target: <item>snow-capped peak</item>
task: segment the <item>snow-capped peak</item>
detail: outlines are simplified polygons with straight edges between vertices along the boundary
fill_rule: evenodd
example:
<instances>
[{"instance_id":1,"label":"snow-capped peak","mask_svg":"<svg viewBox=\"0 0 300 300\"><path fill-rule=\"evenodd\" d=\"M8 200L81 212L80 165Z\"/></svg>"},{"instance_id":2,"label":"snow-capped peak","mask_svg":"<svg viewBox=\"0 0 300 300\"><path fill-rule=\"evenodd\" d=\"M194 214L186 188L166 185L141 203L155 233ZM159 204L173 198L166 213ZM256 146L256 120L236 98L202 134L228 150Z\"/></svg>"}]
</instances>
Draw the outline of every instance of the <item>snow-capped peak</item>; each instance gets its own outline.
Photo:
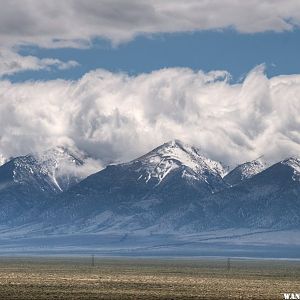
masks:
<instances>
[{"instance_id":1,"label":"snow-capped peak","mask_svg":"<svg viewBox=\"0 0 300 300\"><path fill-rule=\"evenodd\" d=\"M280 162L283 163L281 164L287 165L300 172L300 158L295 156L293 157L291 157L286 159Z\"/></svg>"},{"instance_id":2,"label":"snow-capped peak","mask_svg":"<svg viewBox=\"0 0 300 300\"><path fill-rule=\"evenodd\" d=\"M79 166L83 165L84 161L84 157L79 153L70 150L62 146L58 146L51 149L47 150L43 152L34 154L41 168L40 172L50 177L53 184L57 187L59 191L63 191L69 188L73 184L78 182L84 178L77 178L76 174L72 170Z\"/></svg>"},{"instance_id":3,"label":"snow-capped peak","mask_svg":"<svg viewBox=\"0 0 300 300\"><path fill-rule=\"evenodd\" d=\"M293 178L295 180L300 180L300 158L293 156L295 157L291 157L282 161L281 160L281 164L286 165L292 168L293 170L294 175Z\"/></svg>"},{"instance_id":4,"label":"snow-capped peak","mask_svg":"<svg viewBox=\"0 0 300 300\"><path fill-rule=\"evenodd\" d=\"M246 179L248 179L261 172L266 169L267 165L265 161L263 156L260 156L260 157L256 159L239 165L226 175L224 178L225 181L230 184L233 185L237 184Z\"/></svg>"},{"instance_id":5,"label":"snow-capped peak","mask_svg":"<svg viewBox=\"0 0 300 300\"><path fill-rule=\"evenodd\" d=\"M41 187L42 190L48 190L56 192L60 192L66 190L72 185L83 179L84 178L77 177L74 172L70 172L71 168L74 168L83 164L83 160L76 154L63 147L54 147L54 148L41 152L29 154L25 156L21 156L14 159L12 161L14 165L13 174L13 180L17 183L23 183L27 182Z\"/></svg>"},{"instance_id":6,"label":"snow-capped peak","mask_svg":"<svg viewBox=\"0 0 300 300\"><path fill-rule=\"evenodd\" d=\"M139 175L148 182L152 178L157 178L158 184L173 170L183 166L187 169L183 172L183 176L192 176L206 180L206 177L212 175L221 177L225 174L225 170L220 163L207 158L202 155L200 149L197 148L184 143L178 140L172 140L160 146L143 156L131 162L132 163L137 162L141 162L146 173L146 175Z\"/></svg>"},{"instance_id":7,"label":"snow-capped peak","mask_svg":"<svg viewBox=\"0 0 300 300\"><path fill-rule=\"evenodd\" d=\"M44 166L45 170L50 169L61 169L65 166L71 165L78 166L82 165L84 162L84 158L81 154L74 151L70 151L70 150L66 148L61 146L57 146L57 147L52 148L45 151L31 154L42 166Z\"/></svg>"}]
</instances>

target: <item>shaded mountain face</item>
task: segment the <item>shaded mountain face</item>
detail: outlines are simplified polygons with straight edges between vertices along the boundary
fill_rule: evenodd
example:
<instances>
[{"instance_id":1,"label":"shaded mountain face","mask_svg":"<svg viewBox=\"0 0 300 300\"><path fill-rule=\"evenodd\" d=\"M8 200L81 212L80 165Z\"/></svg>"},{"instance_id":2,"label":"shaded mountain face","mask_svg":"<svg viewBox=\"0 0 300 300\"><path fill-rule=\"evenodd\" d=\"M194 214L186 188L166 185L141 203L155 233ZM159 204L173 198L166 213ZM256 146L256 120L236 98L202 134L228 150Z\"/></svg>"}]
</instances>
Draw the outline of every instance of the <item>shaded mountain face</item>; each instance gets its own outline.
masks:
<instances>
[{"instance_id":1,"label":"shaded mountain face","mask_svg":"<svg viewBox=\"0 0 300 300\"><path fill-rule=\"evenodd\" d=\"M264 162L263 157L261 157L257 159L252 161L241 164L228 173L224 178L224 181L230 185L235 185L240 184L242 180L248 179L261 172L267 167L266 162Z\"/></svg>"},{"instance_id":2,"label":"shaded mountain face","mask_svg":"<svg viewBox=\"0 0 300 300\"><path fill-rule=\"evenodd\" d=\"M291 158L278 163L260 172L262 165L251 161L251 169L248 162L241 170L248 170L238 182L233 186L225 184L222 178L225 172L220 163L212 161L202 156L199 150L176 141L161 146L142 157L126 164L110 166L104 170L89 177L59 197L58 205L52 215L55 224L70 222L75 230L80 229L91 231L106 230L126 231L145 230L153 232L197 232L209 229L242 228L286 229L300 227L300 160L296 158Z\"/></svg>"},{"instance_id":3,"label":"shaded mountain face","mask_svg":"<svg viewBox=\"0 0 300 300\"><path fill-rule=\"evenodd\" d=\"M71 173L66 173L65 168L72 166L77 166L83 164L83 161L65 148L58 147L39 154L32 154L15 158L6 163L0 167L0 203L1 207L0 220L1 223L12 222L21 222L28 217L28 210L38 210L49 199L55 195L69 188L83 179ZM34 211L29 212L34 216Z\"/></svg>"},{"instance_id":4,"label":"shaded mountain face","mask_svg":"<svg viewBox=\"0 0 300 300\"><path fill-rule=\"evenodd\" d=\"M211 204L210 215L215 214L213 207L218 207L217 216L219 226L228 227L242 227L282 229L287 228L299 228L300 224L300 158L289 158L272 166L235 186L212 196L209 200Z\"/></svg>"},{"instance_id":5,"label":"shaded mountain face","mask_svg":"<svg viewBox=\"0 0 300 300\"><path fill-rule=\"evenodd\" d=\"M57 223L66 221L73 222L85 222L98 228L105 228L109 226L120 228L140 229L155 225L162 218L171 212L184 211L188 210L194 202L198 202L203 198L227 187L222 178L225 172L224 168L220 163L202 156L200 150L176 140L164 144L145 155L128 163L116 165L111 165L99 172L90 176L59 197L55 209L49 217L55 217Z\"/></svg>"},{"instance_id":6,"label":"shaded mountain face","mask_svg":"<svg viewBox=\"0 0 300 300\"><path fill-rule=\"evenodd\" d=\"M29 155L16 158L0 167L0 224L17 225L33 225L42 233L66 233L110 231L119 232L175 233L198 232L210 229L243 228L258 229L262 228L270 230L300 228L300 158L292 157L267 168L262 161L257 160L240 165L228 174L220 163L204 157L199 149L176 140L164 144L144 155L127 163L108 166L103 170L84 179L71 171L73 167L82 165L85 161L65 149L57 148L39 155Z\"/></svg>"}]
</instances>

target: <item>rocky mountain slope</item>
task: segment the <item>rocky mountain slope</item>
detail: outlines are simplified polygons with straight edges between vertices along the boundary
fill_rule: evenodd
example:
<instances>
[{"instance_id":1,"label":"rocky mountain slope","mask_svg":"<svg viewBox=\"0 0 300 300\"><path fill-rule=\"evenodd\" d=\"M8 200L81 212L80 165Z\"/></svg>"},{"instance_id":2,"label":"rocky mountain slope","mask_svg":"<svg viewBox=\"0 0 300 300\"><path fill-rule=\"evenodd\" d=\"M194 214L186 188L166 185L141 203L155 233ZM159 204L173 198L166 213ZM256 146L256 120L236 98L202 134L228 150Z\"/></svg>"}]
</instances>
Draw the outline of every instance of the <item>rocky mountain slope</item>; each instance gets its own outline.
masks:
<instances>
[{"instance_id":1,"label":"rocky mountain slope","mask_svg":"<svg viewBox=\"0 0 300 300\"><path fill-rule=\"evenodd\" d=\"M259 157L259 158L249 162L245 162L245 163L239 165L227 174L224 178L224 179L227 183L233 186L234 185L241 183L242 180L248 179L261 172L268 167L267 166L267 165L263 158L264 157Z\"/></svg>"},{"instance_id":2,"label":"rocky mountain slope","mask_svg":"<svg viewBox=\"0 0 300 300\"><path fill-rule=\"evenodd\" d=\"M38 154L37 153L24 156L17 157L9 161L0 167L0 204L1 208L0 215L0 223L17 224L25 222L29 219L34 219L39 211L41 210L43 205L45 210L48 206L49 202L55 195L68 189L83 179L65 170L65 169L71 166L77 166L83 164L82 160L66 149L61 147L58 147Z\"/></svg>"},{"instance_id":3,"label":"rocky mountain slope","mask_svg":"<svg viewBox=\"0 0 300 300\"><path fill-rule=\"evenodd\" d=\"M70 233L129 232L153 234L168 233L183 234L210 230L245 229L271 230L292 229L300 229L300 159L296 157L286 159L269 167L260 159L242 164L227 174L222 164L203 156L201 150L176 140L164 144L144 155L127 163L111 165L85 179L70 172L70 167L84 164L83 160L65 149L58 148L39 155L29 155L13 159L0 167L0 225L14 226L18 225L33 226L41 233Z\"/></svg>"},{"instance_id":4,"label":"rocky mountain slope","mask_svg":"<svg viewBox=\"0 0 300 300\"><path fill-rule=\"evenodd\" d=\"M203 198L227 187L222 178L225 173L223 166L217 162L202 156L199 149L186 145L179 141L172 141L162 145L143 156L128 163L116 165L111 165L99 172L90 176L66 192L57 197L55 209L47 214L52 223L55 218L55 225L68 221L78 228L86 227L92 230L116 229L139 230L155 226L161 226L168 219L172 228L179 226L177 216L184 214L186 219L179 222L188 222L188 214L192 213L194 204Z\"/></svg>"},{"instance_id":5,"label":"rocky mountain slope","mask_svg":"<svg viewBox=\"0 0 300 300\"><path fill-rule=\"evenodd\" d=\"M272 166L248 179L244 180L240 183L215 195L208 200L214 205L218 205L218 218L224 227L262 228L281 229L300 228L300 158L292 157L275 164Z\"/></svg>"}]
</instances>

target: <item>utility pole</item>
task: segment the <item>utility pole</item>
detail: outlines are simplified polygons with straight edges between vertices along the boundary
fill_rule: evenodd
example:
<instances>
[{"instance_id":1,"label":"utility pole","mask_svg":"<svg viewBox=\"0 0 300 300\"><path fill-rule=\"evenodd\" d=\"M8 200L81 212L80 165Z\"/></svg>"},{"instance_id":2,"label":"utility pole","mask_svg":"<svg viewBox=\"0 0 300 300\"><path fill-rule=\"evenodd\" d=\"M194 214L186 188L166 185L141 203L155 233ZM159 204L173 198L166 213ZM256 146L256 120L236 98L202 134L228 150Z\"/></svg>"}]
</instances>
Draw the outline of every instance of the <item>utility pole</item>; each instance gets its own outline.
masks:
<instances>
[{"instance_id":1,"label":"utility pole","mask_svg":"<svg viewBox=\"0 0 300 300\"><path fill-rule=\"evenodd\" d=\"M95 256L96 255L92 254L92 264L91 264L93 268L95 265Z\"/></svg>"},{"instance_id":2,"label":"utility pole","mask_svg":"<svg viewBox=\"0 0 300 300\"><path fill-rule=\"evenodd\" d=\"M227 260L227 271L230 271L231 265L231 261L229 257Z\"/></svg>"}]
</instances>

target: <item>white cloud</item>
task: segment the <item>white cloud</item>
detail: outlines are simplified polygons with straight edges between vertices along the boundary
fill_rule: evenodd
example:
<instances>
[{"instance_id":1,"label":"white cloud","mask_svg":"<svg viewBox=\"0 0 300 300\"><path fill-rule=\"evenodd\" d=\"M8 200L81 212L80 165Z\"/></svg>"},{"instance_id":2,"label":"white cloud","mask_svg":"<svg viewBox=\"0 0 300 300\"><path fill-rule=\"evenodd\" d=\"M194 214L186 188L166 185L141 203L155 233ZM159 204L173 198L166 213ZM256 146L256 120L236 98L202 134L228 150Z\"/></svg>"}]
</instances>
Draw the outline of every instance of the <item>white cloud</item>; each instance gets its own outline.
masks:
<instances>
[{"instance_id":1,"label":"white cloud","mask_svg":"<svg viewBox=\"0 0 300 300\"><path fill-rule=\"evenodd\" d=\"M0 48L0 77L6 75L11 75L19 72L26 71L49 70L56 68L60 70L64 70L70 68L78 66L77 62L71 60L66 62L64 62L58 59L49 58L45 58L41 59L34 56L23 56L13 51L9 50L5 48Z\"/></svg>"},{"instance_id":2,"label":"white cloud","mask_svg":"<svg viewBox=\"0 0 300 300\"><path fill-rule=\"evenodd\" d=\"M161 0L66 0L62 1L34 0L0 0L0 42L2 46L25 44L35 44L40 46L49 47L69 46L80 47L88 45L92 38L97 37L107 38L114 43L118 43L130 40L139 35L144 34L184 32L200 30L217 30L227 28L233 28L240 32L247 33L263 32L270 30L279 32L292 29L300 25L300 0L239 0L188 0L184 1L180 0L165 1Z\"/></svg>"},{"instance_id":3,"label":"white cloud","mask_svg":"<svg viewBox=\"0 0 300 300\"><path fill-rule=\"evenodd\" d=\"M173 0L169 1L159 0L66 0L62 1L34 0L0 0L0 76L14 74L22 71L58 68L60 70L76 66L78 63L74 61L65 62L51 58L40 59L33 56L23 56L17 53L21 45L34 45L47 48L70 47L89 47L93 39L97 37L107 39L114 45L131 40L140 35L150 36L154 34L167 33L190 32L205 30L220 30L231 28L243 33L251 33L269 31L269 30L279 32L298 28L300 24L300 0L249 0L245 1L229 0L185 0Z\"/></svg>"},{"instance_id":4,"label":"white cloud","mask_svg":"<svg viewBox=\"0 0 300 300\"><path fill-rule=\"evenodd\" d=\"M291 155L300 154L300 75L280 76L269 79L264 75L263 67L259 66L250 72L242 83L232 84L228 81L228 73L220 71L206 73L180 68L164 69L147 74L135 76L99 70L88 73L78 81L59 81L12 83L8 81L0 81L0 144L1 154L5 157L23 154L49 148L55 145L65 145L74 147L98 159L102 165L114 161L125 161L135 157L168 140L177 138L200 147L205 155L232 165L246 160L253 159L263 154L273 162Z\"/></svg>"}]
</instances>

